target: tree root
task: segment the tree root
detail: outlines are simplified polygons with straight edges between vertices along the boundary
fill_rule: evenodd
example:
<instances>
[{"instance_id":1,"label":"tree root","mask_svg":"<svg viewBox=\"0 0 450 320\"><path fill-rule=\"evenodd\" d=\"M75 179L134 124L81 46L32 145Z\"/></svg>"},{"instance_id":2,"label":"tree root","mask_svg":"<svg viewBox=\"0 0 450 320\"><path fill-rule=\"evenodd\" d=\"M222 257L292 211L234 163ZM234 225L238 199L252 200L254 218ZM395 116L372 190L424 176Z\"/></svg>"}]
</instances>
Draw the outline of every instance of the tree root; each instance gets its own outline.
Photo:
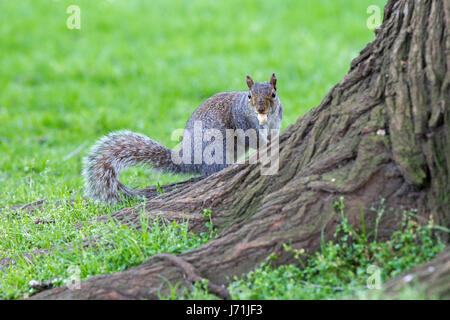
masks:
<instances>
[{"instance_id":1,"label":"tree root","mask_svg":"<svg viewBox=\"0 0 450 320\"><path fill-rule=\"evenodd\" d=\"M181 258L172 254L164 253L162 254L158 254L153 256L154 259L161 259L166 260L177 267L183 274L184 278L188 285L191 285L195 282L201 282L206 279L202 277L197 274L194 266ZM227 288L223 285L217 285L208 280L208 292L215 295L220 298L224 300L231 300L231 296Z\"/></svg>"}]
</instances>

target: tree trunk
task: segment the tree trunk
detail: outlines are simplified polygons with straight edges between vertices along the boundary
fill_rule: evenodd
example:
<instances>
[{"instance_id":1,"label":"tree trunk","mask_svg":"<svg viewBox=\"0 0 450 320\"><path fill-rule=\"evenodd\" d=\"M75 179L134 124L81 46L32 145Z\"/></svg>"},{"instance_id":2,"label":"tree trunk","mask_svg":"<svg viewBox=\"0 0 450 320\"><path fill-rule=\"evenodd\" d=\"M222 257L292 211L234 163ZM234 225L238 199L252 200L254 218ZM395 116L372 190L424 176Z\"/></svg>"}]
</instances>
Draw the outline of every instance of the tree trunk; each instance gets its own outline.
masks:
<instances>
[{"instance_id":1,"label":"tree trunk","mask_svg":"<svg viewBox=\"0 0 450 320\"><path fill-rule=\"evenodd\" d=\"M352 61L350 71L324 98L320 105L281 132L279 146L279 172L272 176L261 175L261 164L234 165L205 179L182 185L177 189L149 199L146 204L146 212L150 216L163 212L168 219L180 220L188 217L194 231L205 231L205 221L202 217L202 209L211 209L213 222L220 236L197 249L175 256L158 254L138 266L116 274L96 276L83 283L80 290L71 290L65 287L45 291L33 296L38 299L71 298L158 298L158 293L167 294L169 288L162 276L172 283L184 283L206 278L216 285L212 291L224 298L228 297L220 286L234 276L238 276L255 268L272 252L278 256L280 265L293 262L293 256L282 249L282 243L291 243L294 248L304 248L308 253L319 249L322 228L326 239L330 239L339 220L332 203L343 195L349 222L360 225L360 209L364 210L367 231L374 228L377 213L370 209L379 205L380 198L384 198L386 207L395 209L383 215L379 228L379 235L386 238L399 226L402 209L417 209L417 214L427 218L432 215L437 223L449 227L450 183L450 98L450 38L448 30L450 23L450 1L389 0L385 8L383 25L376 31L376 39L365 47L357 58ZM124 223L139 224L139 207L119 211L113 215Z\"/></svg>"},{"instance_id":2,"label":"tree trunk","mask_svg":"<svg viewBox=\"0 0 450 320\"><path fill-rule=\"evenodd\" d=\"M389 281L384 285L385 293L388 298L397 298L400 292L408 286L414 286L415 289L420 289L424 294L426 298L432 298L437 297L441 299L450 300L450 250L448 247L447 249L430 262L416 267L408 272Z\"/></svg>"}]
</instances>

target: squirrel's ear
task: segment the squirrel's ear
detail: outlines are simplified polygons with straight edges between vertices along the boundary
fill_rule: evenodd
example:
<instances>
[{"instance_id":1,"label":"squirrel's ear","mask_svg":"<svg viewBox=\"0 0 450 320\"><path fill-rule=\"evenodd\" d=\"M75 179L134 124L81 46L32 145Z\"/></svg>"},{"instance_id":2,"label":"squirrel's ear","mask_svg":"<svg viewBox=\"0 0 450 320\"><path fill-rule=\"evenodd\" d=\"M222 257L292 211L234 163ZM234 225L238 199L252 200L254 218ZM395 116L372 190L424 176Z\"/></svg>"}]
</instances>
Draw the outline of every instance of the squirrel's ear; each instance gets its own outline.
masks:
<instances>
[{"instance_id":1,"label":"squirrel's ear","mask_svg":"<svg viewBox=\"0 0 450 320\"><path fill-rule=\"evenodd\" d=\"M270 79L270 84L272 85L275 90L277 90L276 85L277 79L275 75L275 73L273 73Z\"/></svg>"},{"instance_id":2,"label":"squirrel's ear","mask_svg":"<svg viewBox=\"0 0 450 320\"><path fill-rule=\"evenodd\" d=\"M251 89L251 88L254 84L254 82L250 76L248 74L246 77L246 82L248 86L249 89Z\"/></svg>"}]
</instances>

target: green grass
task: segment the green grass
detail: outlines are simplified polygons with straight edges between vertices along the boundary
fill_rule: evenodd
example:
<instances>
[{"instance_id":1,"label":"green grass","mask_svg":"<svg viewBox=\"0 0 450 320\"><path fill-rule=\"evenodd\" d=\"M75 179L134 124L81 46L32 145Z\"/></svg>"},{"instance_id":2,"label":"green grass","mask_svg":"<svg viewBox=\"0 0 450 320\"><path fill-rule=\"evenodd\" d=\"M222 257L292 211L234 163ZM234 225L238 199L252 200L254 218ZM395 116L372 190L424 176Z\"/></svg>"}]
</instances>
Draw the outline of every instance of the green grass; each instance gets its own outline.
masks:
<instances>
[{"instance_id":1,"label":"green grass","mask_svg":"<svg viewBox=\"0 0 450 320\"><path fill-rule=\"evenodd\" d=\"M88 148L95 140L111 131L125 129L143 133L169 147L175 146L177 142L170 139L173 130L183 128L190 115L200 103L213 94L222 91L245 90L245 75L250 74L257 81L268 80L272 71L277 73L279 93L285 109L283 129L319 103L328 90L346 74L351 61L375 35L366 26L366 8L374 3L383 7L385 0L281 1L178 1L34 0L2 0L0 8L0 208L40 200L75 199L75 205L47 205L32 216L25 213L0 212L0 258L13 257L34 249L48 249L69 242L75 244L106 230L123 231L124 243L116 245L124 250L120 254L130 259L125 261L103 259L112 248L105 248L103 253L92 252L94 262L57 255L50 256L33 265L23 263L12 267L0 280L1 297L19 297L28 292L26 284L30 279L45 280L66 275L62 269L73 263L83 263L87 268L82 270L82 278L100 273L117 271L137 263L132 253L139 248L146 248L145 235L136 231L124 231L116 225L93 224L78 230L75 225L127 205L108 207L84 203L80 197L82 193L81 162ZM134 169L122 174L123 181L133 186L172 182L186 177L152 173L148 170ZM66 7L75 3L81 7L81 30L69 30L66 26ZM176 250L176 242L186 249L200 243L175 237L173 242L153 251L145 249L142 258L157 252ZM54 224L34 224L35 219L54 220ZM126 239L134 239L138 244L132 249ZM191 234L188 238L204 237ZM121 242L120 238L108 240ZM82 255L82 249L74 251Z\"/></svg>"},{"instance_id":2,"label":"green grass","mask_svg":"<svg viewBox=\"0 0 450 320\"><path fill-rule=\"evenodd\" d=\"M411 210L402 212L402 226L386 241L377 240L376 230L366 234L364 223L360 226L351 226L345 215L344 199L342 198L334 204L340 216L340 223L334 234L334 238L326 243L322 239L322 250L309 255L304 249L293 249L289 244L284 244L285 250L294 254L298 264L284 265L277 267L272 264L279 258L272 254L256 269L241 277L235 277L228 285L228 289L233 299L249 300L264 299L393 299L382 290L382 284L420 264L432 259L446 247L435 230L450 231L434 224L433 220L423 221ZM184 295L171 294L170 299L218 299L206 291L208 282L198 283L190 290L186 290ZM396 299L421 299L428 298L420 286L412 283L396 295ZM383 198L378 208L373 208L380 220L386 210Z\"/></svg>"},{"instance_id":3,"label":"green grass","mask_svg":"<svg viewBox=\"0 0 450 320\"><path fill-rule=\"evenodd\" d=\"M30 281L43 282L57 278L53 285L65 285L75 274L81 282L94 275L118 272L139 264L154 254L166 252L176 254L195 248L207 242L215 233L197 235L188 230L188 220L181 223L165 221L163 216L151 220L145 217L143 209L140 216L141 230L118 223L112 219L105 223L99 224L89 222L89 210L85 210L85 203L80 202L74 205L71 209L58 207L50 207L45 208L47 219L54 218L55 223L47 224L34 224L34 218L26 215L18 217L12 213L5 218L9 223L6 238L2 240L2 246L11 248L6 253L10 256L15 258L16 263L3 270L0 276L1 291L0 298L20 298L35 293L35 289L29 287ZM15 248L27 251L43 247L50 248L50 253L39 254L31 259L23 258ZM72 221L74 217L83 222L83 228L75 228ZM95 242L95 246L85 246L91 242ZM70 247L64 244L70 241Z\"/></svg>"},{"instance_id":4,"label":"green grass","mask_svg":"<svg viewBox=\"0 0 450 320\"><path fill-rule=\"evenodd\" d=\"M371 4L384 5L382 0L352 1L211 1L93 1L5 0L0 3L0 206L29 202L39 198L58 199L68 197L71 192L81 193L81 160L87 149L95 140L111 131L124 128L143 133L172 148L177 143L169 139L173 130L183 128L190 115L200 103L213 94L221 91L246 90L245 75L250 74L258 81L268 80L272 72L277 72L279 93L285 108L283 128L318 104L330 88L339 81L348 70L350 62L374 35L366 26L366 7ZM81 9L81 30L69 30L66 26L68 4L78 4ZM137 171L140 181L165 183L178 177L145 175ZM69 159L64 158L81 146L83 150ZM126 181L135 181L134 176Z\"/></svg>"}]
</instances>

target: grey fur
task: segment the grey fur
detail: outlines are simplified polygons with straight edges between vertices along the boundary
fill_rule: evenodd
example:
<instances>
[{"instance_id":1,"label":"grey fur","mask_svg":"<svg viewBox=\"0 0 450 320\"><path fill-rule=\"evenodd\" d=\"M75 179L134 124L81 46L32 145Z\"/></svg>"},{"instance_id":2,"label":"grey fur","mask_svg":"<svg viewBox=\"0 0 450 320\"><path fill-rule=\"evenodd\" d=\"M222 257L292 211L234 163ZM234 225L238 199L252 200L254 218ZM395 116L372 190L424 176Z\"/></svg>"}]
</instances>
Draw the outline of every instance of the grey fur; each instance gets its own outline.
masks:
<instances>
[{"instance_id":1,"label":"grey fur","mask_svg":"<svg viewBox=\"0 0 450 320\"><path fill-rule=\"evenodd\" d=\"M221 170L227 166L224 152L222 163L207 164L203 161L201 164L185 163L175 164L172 160L172 151L143 135L124 130L111 133L101 139L90 149L89 153L83 160L83 175L85 187L85 195L89 198L111 204L125 198L133 198L141 195L139 190L129 188L118 181L119 172L127 167L137 164L151 164L152 168L166 172L183 173L197 173L203 175L209 175ZM201 121L202 127L202 134L209 129L217 129L226 137L226 129L241 129L245 131L249 129L255 129L259 136L260 129L280 129L283 115L283 107L277 95L273 98L272 94L277 91L271 83L264 82L262 83L253 83L248 92L225 92L216 94L200 105L188 120L181 144L187 141L186 134L193 136L195 121ZM258 107L268 115L268 121L263 125L259 124L257 116ZM210 143L223 143L223 150L227 150L224 137L223 141L202 141L202 153ZM191 160L193 160L194 143L191 139L186 145L191 150ZM245 144L245 141L238 141L234 145L234 152L237 148L237 144ZM250 93L252 99L247 98Z\"/></svg>"}]
</instances>

